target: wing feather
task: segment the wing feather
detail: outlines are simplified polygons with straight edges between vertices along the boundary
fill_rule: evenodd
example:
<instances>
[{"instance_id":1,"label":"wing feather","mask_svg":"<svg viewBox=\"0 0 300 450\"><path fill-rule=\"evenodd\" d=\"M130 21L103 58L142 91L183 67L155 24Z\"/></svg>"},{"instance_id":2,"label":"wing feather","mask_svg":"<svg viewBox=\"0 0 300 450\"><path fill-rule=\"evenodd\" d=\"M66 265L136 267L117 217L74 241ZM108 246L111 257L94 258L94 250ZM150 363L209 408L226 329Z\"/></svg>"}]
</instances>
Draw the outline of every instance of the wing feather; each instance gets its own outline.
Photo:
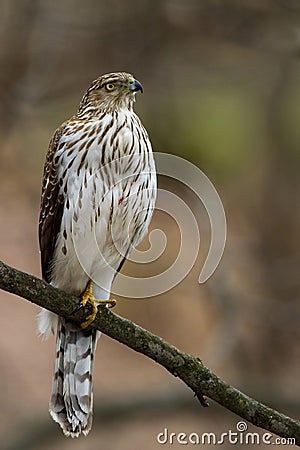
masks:
<instances>
[{"instance_id":1,"label":"wing feather","mask_svg":"<svg viewBox=\"0 0 300 450\"><path fill-rule=\"evenodd\" d=\"M45 162L42 189L39 225L39 240L41 255L41 259L42 273L43 277L47 282L51 282L51 264L56 243L57 236L60 230L65 200L63 194L61 194L55 161L55 154L67 123L66 121L55 132L50 142Z\"/></svg>"}]
</instances>

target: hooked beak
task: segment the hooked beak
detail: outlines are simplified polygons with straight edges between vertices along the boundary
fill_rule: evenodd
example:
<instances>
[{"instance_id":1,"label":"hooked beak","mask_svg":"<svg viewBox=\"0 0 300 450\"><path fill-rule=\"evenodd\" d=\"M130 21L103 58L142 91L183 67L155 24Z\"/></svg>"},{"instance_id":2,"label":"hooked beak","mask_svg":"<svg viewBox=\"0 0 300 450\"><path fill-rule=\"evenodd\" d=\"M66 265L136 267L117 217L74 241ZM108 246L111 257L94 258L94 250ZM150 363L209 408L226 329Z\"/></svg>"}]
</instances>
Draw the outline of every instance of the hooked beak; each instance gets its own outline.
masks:
<instances>
[{"instance_id":1,"label":"hooked beak","mask_svg":"<svg viewBox=\"0 0 300 450\"><path fill-rule=\"evenodd\" d=\"M143 93L143 89L142 85L139 81L135 79L130 85L129 90L132 92L142 91L140 92Z\"/></svg>"}]
</instances>

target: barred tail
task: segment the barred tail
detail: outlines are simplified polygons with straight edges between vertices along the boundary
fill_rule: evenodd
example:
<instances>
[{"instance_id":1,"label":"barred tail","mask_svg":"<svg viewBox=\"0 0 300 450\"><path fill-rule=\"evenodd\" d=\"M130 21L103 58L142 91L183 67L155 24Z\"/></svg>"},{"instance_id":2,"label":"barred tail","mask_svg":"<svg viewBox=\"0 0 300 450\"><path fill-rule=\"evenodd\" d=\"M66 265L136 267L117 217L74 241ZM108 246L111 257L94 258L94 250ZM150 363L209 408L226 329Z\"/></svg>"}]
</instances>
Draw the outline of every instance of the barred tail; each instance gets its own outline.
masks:
<instances>
[{"instance_id":1,"label":"barred tail","mask_svg":"<svg viewBox=\"0 0 300 450\"><path fill-rule=\"evenodd\" d=\"M92 382L92 375L96 343L100 333L93 329L84 330L60 317L58 321L56 343L56 353L54 377L52 393L49 408L50 413L54 421L58 422L66 436L77 437L82 433L86 436L90 430L92 425L93 405Z\"/></svg>"}]
</instances>

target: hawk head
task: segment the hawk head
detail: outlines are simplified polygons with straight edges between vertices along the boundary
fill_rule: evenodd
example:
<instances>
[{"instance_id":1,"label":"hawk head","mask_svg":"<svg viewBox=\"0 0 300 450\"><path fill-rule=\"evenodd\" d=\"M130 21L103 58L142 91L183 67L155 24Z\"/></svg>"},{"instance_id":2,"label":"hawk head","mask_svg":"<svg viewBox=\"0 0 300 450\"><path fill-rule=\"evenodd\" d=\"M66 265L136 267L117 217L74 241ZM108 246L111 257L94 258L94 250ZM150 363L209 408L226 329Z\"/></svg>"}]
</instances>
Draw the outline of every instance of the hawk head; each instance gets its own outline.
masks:
<instances>
[{"instance_id":1,"label":"hawk head","mask_svg":"<svg viewBox=\"0 0 300 450\"><path fill-rule=\"evenodd\" d=\"M78 116L90 115L95 115L105 112L111 112L126 109L131 109L135 100L135 93L138 91L144 92L140 82L134 78L131 74L123 72L119 72L117 73L110 73L102 76L93 81L83 98L80 104Z\"/></svg>"}]
</instances>

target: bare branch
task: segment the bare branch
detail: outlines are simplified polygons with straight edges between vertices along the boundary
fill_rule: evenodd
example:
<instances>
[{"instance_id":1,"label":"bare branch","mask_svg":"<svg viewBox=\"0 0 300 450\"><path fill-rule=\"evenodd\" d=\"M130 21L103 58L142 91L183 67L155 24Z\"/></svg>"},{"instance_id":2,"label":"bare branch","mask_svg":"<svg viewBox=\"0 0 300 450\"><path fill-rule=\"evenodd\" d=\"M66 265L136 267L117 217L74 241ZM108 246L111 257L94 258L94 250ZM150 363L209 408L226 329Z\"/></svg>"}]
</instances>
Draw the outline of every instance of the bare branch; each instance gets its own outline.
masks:
<instances>
[{"instance_id":1,"label":"bare branch","mask_svg":"<svg viewBox=\"0 0 300 450\"><path fill-rule=\"evenodd\" d=\"M296 445L300 446L300 422L282 414L242 393L219 378L206 367L202 363L199 359L180 350L164 340L130 321L119 316L105 307L100 307L97 316L92 326L134 350L147 356L161 365L173 375L181 379L186 385L192 389L195 395L203 405L208 406L202 395L204 395L214 400L224 407L246 420L277 435L287 438L295 438ZM18 295L36 304L78 323L84 321L87 312L82 310L72 314L78 304L79 299L56 289L37 278L12 268L0 261L0 288L11 293Z\"/></svg>"}]
</instances>

